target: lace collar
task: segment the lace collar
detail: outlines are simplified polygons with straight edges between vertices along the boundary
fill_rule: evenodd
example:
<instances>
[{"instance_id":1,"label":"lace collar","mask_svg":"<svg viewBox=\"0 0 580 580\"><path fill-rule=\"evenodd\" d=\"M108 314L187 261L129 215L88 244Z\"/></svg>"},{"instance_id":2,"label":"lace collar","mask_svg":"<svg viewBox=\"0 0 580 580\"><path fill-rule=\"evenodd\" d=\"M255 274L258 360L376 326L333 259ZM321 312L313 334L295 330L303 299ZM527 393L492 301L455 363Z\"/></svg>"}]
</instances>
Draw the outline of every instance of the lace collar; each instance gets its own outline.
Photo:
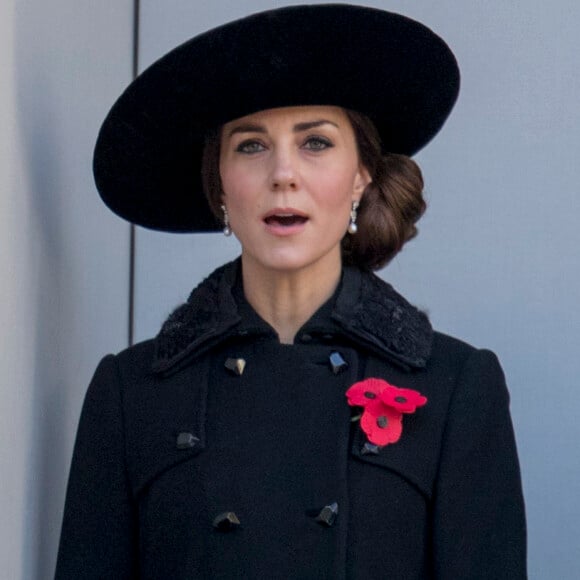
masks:
<instances>
[{"instance_id":1,"label":"lace collar","mask_svg":"<svg viewBox=\"0 0 580 580\"><path fill-rule=\"evenodd\" d=\"M373 274L350 267L344 267L340 288L333 298L333 304L327 326L355 344L406 369L424 367L430 355L433 332L431 325L426 315L408 302L389 285ZM155 340L154 372L164 374L178 369L225 340L250 332L240 313L234 290L240 269L239 259L217 269L194 289L186 303L182 304L169 316Z\"/></svg>"}]
</instances>

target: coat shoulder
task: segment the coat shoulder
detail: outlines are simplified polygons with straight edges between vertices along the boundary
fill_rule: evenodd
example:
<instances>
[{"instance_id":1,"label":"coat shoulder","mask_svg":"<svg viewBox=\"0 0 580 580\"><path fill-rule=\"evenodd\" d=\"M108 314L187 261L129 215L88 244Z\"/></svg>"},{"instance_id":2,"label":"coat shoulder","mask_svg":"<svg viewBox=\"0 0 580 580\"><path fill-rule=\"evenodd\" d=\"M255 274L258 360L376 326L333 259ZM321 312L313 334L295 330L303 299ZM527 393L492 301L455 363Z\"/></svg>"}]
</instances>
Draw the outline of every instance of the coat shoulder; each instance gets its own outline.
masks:
<instances>
[{"instance_id":1,"label":"coat shoulder","mask_svg":"<svg viewBox=\"0 0 580 580\"><path fill-rule=\"evenodd\" d=\"M155 348L155 344L153 339L149 339L133 345L118 352L115 356L121 378L123 383L133 383L151 375L151 367L154 356Z\"/></svg>"},{"instance_id":2,"label":"coat shoulder","mask_svg":"<svg viewBox=\"0 0 580 580\"><path fill-rule=\"evenodd\" d=\"M464 395L468 393L478 398L484 393L491 393L503 399L507 392L504 373L498 358L494 352L486 348L479 348L452 336L435 331L431 356L427 368L427 375L431 377L437 377L437 389L447 391L449 396Z\"/></svg>"},{"instance_id":3,"label":"coat shoulder","mask_svg":"<svg viewBox=\"0 0 580 580\"><path fill-rule=\"evenodd\" d=\"M450 371L458 372L464 367L466 362L479 351L490 352L485 349L481 349L455 337L435 330L433 334L432 348L430 362L431 365L443 365L449 368Z\"/></svg>"}]
</instances>

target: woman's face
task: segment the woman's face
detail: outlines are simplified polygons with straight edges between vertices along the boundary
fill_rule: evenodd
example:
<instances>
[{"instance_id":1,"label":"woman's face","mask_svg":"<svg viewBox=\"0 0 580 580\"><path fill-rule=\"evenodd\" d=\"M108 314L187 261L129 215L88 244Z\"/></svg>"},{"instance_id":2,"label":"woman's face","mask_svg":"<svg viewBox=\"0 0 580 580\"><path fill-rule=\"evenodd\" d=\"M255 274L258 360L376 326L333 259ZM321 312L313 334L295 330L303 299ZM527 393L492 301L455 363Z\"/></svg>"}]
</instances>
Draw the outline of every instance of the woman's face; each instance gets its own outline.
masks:
<instances>
[{"instance_id":1,"label":"woman's face","mask_svg":"<svg viewBox=\"0 0 580 580\"><path fill-rule=\"evenodd\" d=\"M294 271L315 266L340 268L340 243L348 227L352 202L359 200L369 180L367 171L360 165L353 129L344 111L337 107L307 106L265 110L227 123L222 129L220 155L220 172L223 190L223 201L229 214L231 228L241 243L243 259L258 267L280 271Z\"/></svg>"}]
</instances>

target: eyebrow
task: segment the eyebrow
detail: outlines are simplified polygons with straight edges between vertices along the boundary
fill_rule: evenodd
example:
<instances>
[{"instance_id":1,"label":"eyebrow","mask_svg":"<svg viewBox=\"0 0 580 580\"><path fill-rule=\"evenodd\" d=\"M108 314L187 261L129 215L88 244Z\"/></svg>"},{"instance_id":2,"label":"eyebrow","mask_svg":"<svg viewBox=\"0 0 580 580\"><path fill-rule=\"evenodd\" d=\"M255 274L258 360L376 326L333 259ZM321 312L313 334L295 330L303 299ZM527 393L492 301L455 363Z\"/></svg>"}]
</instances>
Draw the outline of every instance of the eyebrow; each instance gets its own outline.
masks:
<instances>
[{"instance_id":1,"label":"eyebrow","mask_svg":"<svg viewBox=\"0 0 580 580\"><path fill-rule=\"evenodd\" d=\"M266 133L266 129L261 125L249 124L242 124L244 125L239 125L235 127L230 130L228 136L230 137L238 133L247 133L251 132L258 133Z\"/></svg>"},{"instance_id":2,"label":"eyebrow","mask_svg":"<svg viewBox=\"0 0 580 580\"><path fill-rule=\"evenodd\" d=\"M296 124L293 129L294 132L301 132L327 124L329 124L337 128L339 128L337 124L331 121L324 119L308 122L304 122Z\"/></svg>"},{"instance_id":3,"label":"eyebrow","mask_svg":"<svg viewBox=\"0 0 580 580\"><path fill-rule=\"evenodd\" d=\"M329 124L337 128L339 128L337 124L331 121L324 119L298 123L293 127L293 132L297 133L305 131L327 124ZM240 133L247 133L251 132L258 133L265 133L267 132L264 126L256 124L243 124L235 127L230 130L228 136L231 137L235 134Z\"/></svg>"}]
</instances>

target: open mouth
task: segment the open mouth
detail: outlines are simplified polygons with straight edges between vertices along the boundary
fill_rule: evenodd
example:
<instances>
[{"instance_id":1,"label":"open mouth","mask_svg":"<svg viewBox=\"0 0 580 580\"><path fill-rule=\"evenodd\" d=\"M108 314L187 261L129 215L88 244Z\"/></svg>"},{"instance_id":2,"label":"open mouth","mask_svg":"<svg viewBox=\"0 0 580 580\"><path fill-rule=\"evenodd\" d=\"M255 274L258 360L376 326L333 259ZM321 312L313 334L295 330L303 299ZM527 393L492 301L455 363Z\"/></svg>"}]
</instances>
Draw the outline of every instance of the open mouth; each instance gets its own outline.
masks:
<instances>
[{"instance_id":1,"label":"open mouth","mask_svg":"<svg viewBox=\"0 0 580 580\"><path fill-rule=\"evenodd\" d=\"M308 218L304 216L293 214L274 214L267 216L264 220L266 224L271 225L275 225L285 227L289 227L304 224Z\"/></svg>"}]
</instances>

